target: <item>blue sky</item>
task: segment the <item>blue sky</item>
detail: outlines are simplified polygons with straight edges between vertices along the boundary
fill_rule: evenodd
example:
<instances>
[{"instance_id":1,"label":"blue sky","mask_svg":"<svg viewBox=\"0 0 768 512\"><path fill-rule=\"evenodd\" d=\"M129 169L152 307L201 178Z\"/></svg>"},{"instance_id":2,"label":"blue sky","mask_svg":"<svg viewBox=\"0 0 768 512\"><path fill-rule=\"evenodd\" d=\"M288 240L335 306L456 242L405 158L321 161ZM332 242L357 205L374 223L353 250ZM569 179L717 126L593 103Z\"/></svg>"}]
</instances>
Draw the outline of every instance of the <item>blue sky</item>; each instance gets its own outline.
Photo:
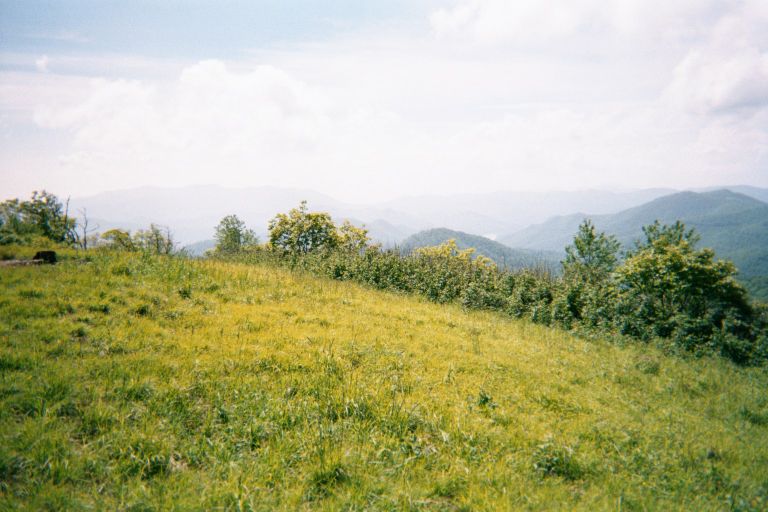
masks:
<instances>
[{"instance_id":1,"label":"blue sky","mask_svg":"<svg viewBox=\"0 0 768 512\"><path fill-rule=\"evenodd\" d=\"M341 31L357 28L364 24L408 23L416 12L423 11L424 3L416 1L374 1L336 0L320 2L316 0L284 1L203 1L199 0L65 1L7 0L0 3L0 28L4 51L57 53L62 52L92 52L127 53L158 57L213 58L233 58L250 49L266 45L327 38Z\"/></svg>"},{"instance_id":2,"label":"blue sky","mask_svg":"<svg viewBox=\"0 0 768 512\"><path fill-rule=\"evenodd\" d=\"M374 201L406 194L593 188L691 187L736 184L768 185L768 3L763 0L575 0L255 1L36 2L0 0L0 196L26 195L37 187L76 197L119 187L200 185L308 187L346 200Z\"/></svg>"}]
</instances>

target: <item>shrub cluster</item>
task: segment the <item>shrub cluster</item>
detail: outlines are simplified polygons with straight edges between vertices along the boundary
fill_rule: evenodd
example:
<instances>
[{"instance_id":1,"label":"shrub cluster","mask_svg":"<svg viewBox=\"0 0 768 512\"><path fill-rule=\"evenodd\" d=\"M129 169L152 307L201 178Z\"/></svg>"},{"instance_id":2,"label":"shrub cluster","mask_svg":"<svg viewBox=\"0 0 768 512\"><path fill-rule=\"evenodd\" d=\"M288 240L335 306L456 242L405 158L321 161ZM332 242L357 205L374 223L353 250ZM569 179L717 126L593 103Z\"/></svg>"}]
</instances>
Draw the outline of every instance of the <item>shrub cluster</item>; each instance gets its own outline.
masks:
<instances>
[{"instance_id":1,"label":"shrub cluster","mask_svg":"<svg viewBox=\"0 0 768 512\"><path fill-rule=\"evenodd\" d=\"M95 245L106 248L124 251L137 252L142 252L152 254L166 255L173 254L176 249L176 244L169 228L151 224L148 230L141 229L132 234L130 231L121 229L111 229L101 234L97 239Z\"/></svg>"}]
</instances>

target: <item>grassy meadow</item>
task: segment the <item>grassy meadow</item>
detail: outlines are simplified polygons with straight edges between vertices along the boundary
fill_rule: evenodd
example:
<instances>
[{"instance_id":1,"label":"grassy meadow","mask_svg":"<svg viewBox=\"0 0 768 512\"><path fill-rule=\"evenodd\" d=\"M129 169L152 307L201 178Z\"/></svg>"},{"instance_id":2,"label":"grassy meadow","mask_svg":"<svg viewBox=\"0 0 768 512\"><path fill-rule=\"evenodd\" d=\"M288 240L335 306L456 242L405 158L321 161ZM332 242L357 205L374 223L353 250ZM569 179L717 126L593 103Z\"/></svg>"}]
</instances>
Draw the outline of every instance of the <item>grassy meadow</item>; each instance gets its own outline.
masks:
<instances>
[{"instance_id":1,"label":"grassy meadow","mask_svg":"<svg viewBox=\"0 0 768 512\"><path fill-rule=\"evenodd\" d=\"M80 257L71 252L56 266L0 268L0 509L137 510L765 510L768 506L768 371L763 368L741 368L721 358L684 358L638 342L624 346L597 339L589 340L494 313L476 312L271 267L107 252Z\"/></svg>"}]
</instances>

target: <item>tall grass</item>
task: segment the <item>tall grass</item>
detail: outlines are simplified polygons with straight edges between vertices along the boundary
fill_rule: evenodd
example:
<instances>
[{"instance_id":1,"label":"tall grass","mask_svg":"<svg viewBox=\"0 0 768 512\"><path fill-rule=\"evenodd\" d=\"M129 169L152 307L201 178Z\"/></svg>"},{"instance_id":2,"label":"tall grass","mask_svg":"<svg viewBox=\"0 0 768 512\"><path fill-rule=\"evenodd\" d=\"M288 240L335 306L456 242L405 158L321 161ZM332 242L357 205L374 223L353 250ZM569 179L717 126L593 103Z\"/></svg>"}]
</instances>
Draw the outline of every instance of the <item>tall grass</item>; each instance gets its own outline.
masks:
<instances>
[{"instance_id":1,"label":"tall grass","mask_svg":"<svg viewBox=\"0 0 768 512\"><path fill-rule=\"evenodd\" d=\"M85 261L72 258L59 265L0 269L0 503L0 509L251 510L492 510L515 509L632 510L764 510L768 504L768 376L762 368L740 368L720 358L672 358L653 347L581 340L561 331L483 311L468 311L457 305L435 305L423 298L381 291L275 267L125 254L96 254Z\"/></svg>"}]
</instances>

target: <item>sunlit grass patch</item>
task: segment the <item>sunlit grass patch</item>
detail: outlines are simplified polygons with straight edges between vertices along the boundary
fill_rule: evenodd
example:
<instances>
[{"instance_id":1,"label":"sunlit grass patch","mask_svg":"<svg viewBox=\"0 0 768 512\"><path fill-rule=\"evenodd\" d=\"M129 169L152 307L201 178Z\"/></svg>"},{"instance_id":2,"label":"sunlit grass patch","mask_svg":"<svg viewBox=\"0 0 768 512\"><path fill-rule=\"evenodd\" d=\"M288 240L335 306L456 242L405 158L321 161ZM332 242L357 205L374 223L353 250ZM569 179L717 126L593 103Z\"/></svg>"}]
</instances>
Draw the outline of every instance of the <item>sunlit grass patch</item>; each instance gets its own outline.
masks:
<instances>
[{"instance_id":1,"label":"sunlit grass patch","mask_svg":"<svg viewBox=\"0 0 768 512\"><path fill-rule=\"evenodd\" d=\"M470 312L399 294L376 292L348 283L325 280L270 267L95 253L87 265L68 260L52 268L0 268L0 372L0 508L192 509L451 510L557 509L765 509L768 494L767 377L764 368L740 368L721 359L669 357L652 345L619 346L599 340L589 340L488 312ZM43 290L41 297L21 297L19 290Z\"/></svg>"}]
</instances>

